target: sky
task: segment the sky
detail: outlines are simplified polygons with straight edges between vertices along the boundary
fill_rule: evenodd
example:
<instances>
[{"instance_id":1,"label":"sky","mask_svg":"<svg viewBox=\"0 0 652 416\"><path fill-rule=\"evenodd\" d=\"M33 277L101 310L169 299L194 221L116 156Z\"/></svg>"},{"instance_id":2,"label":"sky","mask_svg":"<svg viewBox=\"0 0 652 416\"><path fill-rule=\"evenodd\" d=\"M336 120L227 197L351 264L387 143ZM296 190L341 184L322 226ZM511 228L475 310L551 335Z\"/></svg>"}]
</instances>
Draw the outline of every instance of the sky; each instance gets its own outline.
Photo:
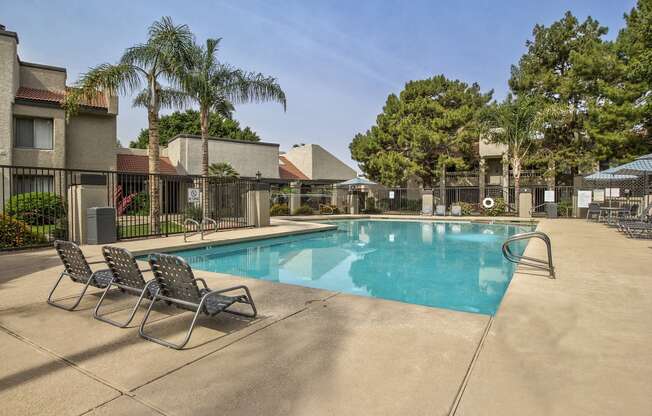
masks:
<instances>
[{"instance_id":1,"label":"sky","mask_svg":"<svg viewBox=\"0 0 652 416\"><path fill-rule=\"evenodd\" d=\"M250 126L264 141L278 143L283 151L298 143L318 143L356 169L348 148L354 135L371 127L390 93L399 93L407 81L443 74L450 78L479 83L483 91L494 90L495 99L505 98L510 68L525 51L525 43L537 23L549 25L569 10L581 19L591 16L610 29L607 38L612 39L624 24L623 15L634 6L635 0L571 0L343 1L180 1L60 1L0 0L0 23L19 34L19 57L25 61L67 67L68 85L73 84L81 73L96 64L117 62L125 48L146 40L147 27L162 16L171 16L175 22L188 24L200 43L209 38L222 38L218 59L234 66L276 77L287 95L287 112L277 103L238 105L234 116L243 126ZM121 97L118 121L118 138L125 147L147 123L146 111L131 107L131 97Z\"/></svg>"}]
</instances>

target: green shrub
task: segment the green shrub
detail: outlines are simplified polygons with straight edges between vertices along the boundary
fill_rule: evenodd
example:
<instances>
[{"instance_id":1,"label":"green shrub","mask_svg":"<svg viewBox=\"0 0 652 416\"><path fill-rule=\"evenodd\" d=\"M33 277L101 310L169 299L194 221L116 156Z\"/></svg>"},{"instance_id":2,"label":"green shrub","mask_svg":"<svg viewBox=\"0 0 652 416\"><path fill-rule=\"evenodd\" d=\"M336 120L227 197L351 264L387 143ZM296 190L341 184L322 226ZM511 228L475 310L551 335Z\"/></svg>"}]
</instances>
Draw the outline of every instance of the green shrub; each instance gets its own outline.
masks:
<instances>
[{"instance_id":1,"label":"green shrub","mask_svg":"<svg viewBox=\"0 0 652 416\"><path fill-rule=\"evenodd\" d=\"M44 243L46 239L32 232L29 226L24 222L4 214L0 214L0 249L17 248Z\"/></svg>"},{"instance_id":2,"label":"green shrub","mask_svg":"<svg viewBox=\"0 0 652 416\"><path fill-rule=\"evenodd\" d=\"M492 208L482 208L482 212L484 215L491 216L498 216L503 215L506 211L507 206L506 205L505 201L501 198L496 198L494 199L495 203Z\"/></svg>"},{"instance_id":3,"label":"green shrub","mask_svg":"<svg viewBox=\"0 0 652 416\"><path fill-rule=\"evenodd\" d=\"M422 202L421 200L407 199L404 204L403 210L407 211L420 212L422 208Z\"/></svg>"},{"instance_id":4,"label":"green shrub","mask_svg":"<svg viewBox=\"0 0 652 416\"><path fill-rule=\"evenodd\" d=\"M289 209L287 205L288 204L280 204L276 203L278 204L273 204L270 209L270 215L273 216L285 216L289 215Z\"/></svg>"},{"instance_id":5,"label":"green shrub","mask_svg":"<svg viewBox=\"0 0 652 416\"><path fill-rule=\"evenodd\" d=\"M313 210L310 206L306 205L302 205L296 209L293 213L292 215L311 215L313 214Z\"/></svg>"},{"instance_id":6,"label":"green shrub","mask_svg":"<svg viewBox=\"0 0 652 416\"><path fill-rule=\"evenodd\" d=\"M558 203L558 216L563 217L565 217L571 215L572 213L573 204L571 200L563 200Z\"/></svg>"},{"instance_id":7,"label":"green shrub","mask_svg":"<svg viewBox=\"0 0 652 416\"><path fill-rule=\"evenodd\" d=\"M53 193L43 192L32 192L28 193L24 193L12 196L5 205L5 213L30 225L54 224L58 219L65 217L65 208L61 198L57 195Z\"/></svg>"},{"instance_id":8,"label":"green shrub","mask_svg":"<svg viewBox=\"0 0 652 416\"><path fill-rule=\"evenodd\" d=\"M321 205L320 208L320 213L323 214L338 214L340 213L339 208L335 205Z\"/></svg>"},{"instance_id":9,"label":"green shrub","mask_svg":"<svg viewBox=\"0 0 652 416\"><path fill-rule=\"evenodd\" d=\"M472 203L464 202L459 202L458 204L461 208L462 215L465 216L469 216L473 214L475 212L477 212L477 205Z\"/></svg>"},{"instance_id":10,"label":"green shrub","mask_svg":"<svg viewBox=\"0 0 652 416\"><path fill-rule=\"evenodd\" d=\"M197 205L189 205L185 210L184 214L186 219L192 219L196 221L201 222L203 219L203 210L201 206Z\"/></svg>"},{"instance_id":11,"label":"green shrub","mask_svg":"<svg viewBox=\"0 0 652 416\"><path fill-rule=\"evenodd\" d=\"M364 214L379 214L383 212L380 209L376 207L376 199L372 197L367 197L365 201L365 209L364 209L360 211Z\"/></svg>"},{"instance_id":12,"label":"green shrub","mask_svg":"<svg viewBox=\"0 0 652 416\"><path fill-rule=\"evenodd\" d=\"M147 191L144 191L137 194L126 209L126 213L130 215L149 215L149 195Z\"/></svg>"}]
</instances>

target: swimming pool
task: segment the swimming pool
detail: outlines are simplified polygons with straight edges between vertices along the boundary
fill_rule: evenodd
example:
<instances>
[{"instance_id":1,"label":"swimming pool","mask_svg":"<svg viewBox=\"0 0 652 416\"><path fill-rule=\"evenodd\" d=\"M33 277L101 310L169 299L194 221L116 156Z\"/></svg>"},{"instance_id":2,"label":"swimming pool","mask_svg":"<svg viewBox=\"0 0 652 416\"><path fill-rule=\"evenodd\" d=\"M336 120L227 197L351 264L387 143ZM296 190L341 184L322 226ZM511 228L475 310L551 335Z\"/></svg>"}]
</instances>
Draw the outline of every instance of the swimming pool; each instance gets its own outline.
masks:
<instances>
[{"instance_id":1,"label":"swimming pool","mask_svg":"<svg viewBox=\"0 0 652 416\"><path fill-rule=\"evenodd\" d=\"M175 252L195 269L229 274L423 305L493 315L496 311L514 272L514 265L503 259L500 245L512 234L534 230L532 226L421 221L351 220L328 222L339 226L336 230L219 246L211 246ZM521 255L527 243L520 242L513 244L513 251Z\"/></svg>"}]
</instances>

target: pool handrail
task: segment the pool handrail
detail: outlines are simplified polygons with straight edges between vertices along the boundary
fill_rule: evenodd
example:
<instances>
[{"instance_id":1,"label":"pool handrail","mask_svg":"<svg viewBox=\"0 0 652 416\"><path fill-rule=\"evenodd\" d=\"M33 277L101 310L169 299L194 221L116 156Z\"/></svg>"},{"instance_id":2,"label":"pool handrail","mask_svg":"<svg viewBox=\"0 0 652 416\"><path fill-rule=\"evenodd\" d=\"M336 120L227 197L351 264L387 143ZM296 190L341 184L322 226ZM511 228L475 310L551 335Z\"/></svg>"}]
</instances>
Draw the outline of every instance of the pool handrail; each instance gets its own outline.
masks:
<instances>
[{"instance_id":1,"label":"pool handrail","mask_svg":"<svg viewBox=\"0 0 652 416\"><path fill-rule=\"evenodd\" d=\"M191 218L188 218L184 220L183 226L184 230L183 235L184 233L184 242L187 242L187 238L198 233L201 235L201 240L205 239L204 238L204 234L202 225L197 221ZM187 226L189 225L187 224L192 224L196 226L197 231L188 231Z\"/></svg>"},{"instance_id":2,"label":"pool handrail","mask_svg":"<svg viewBox=\"0 0 652 416\"><path fill-rule=\"evenodd\" d=\"M551 243L550 238L545 233L538 231L529 232L516 234L510 237L503 243L502 250L503 256L509 261L516 264L520 264L548 271L550 279L555 279L556 277L553 263ZM530 239L532 238L537 238L541 240L546 244L547 252L547 260L543 260L527 256L514 254L509 247L511 242Z\"/></svg>"}]
</instances>

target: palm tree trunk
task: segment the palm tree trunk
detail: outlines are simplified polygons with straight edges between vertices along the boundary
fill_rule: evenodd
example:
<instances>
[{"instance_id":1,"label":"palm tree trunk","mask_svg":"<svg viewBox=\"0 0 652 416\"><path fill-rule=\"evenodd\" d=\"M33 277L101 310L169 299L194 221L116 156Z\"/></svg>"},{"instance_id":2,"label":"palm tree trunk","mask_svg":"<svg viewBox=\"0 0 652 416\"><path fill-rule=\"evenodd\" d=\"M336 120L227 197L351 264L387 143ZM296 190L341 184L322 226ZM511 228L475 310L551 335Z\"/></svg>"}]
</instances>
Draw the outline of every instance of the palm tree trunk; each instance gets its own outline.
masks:
<instances>
[{"instance_id":1,"label":"palm tree trunk","mask_svg":"<svg viewBox=\"0 0 652 416\"><path fill-rule=\"evenodd\" d=\"M150 216L149 220L150 226L150 233L157 234L161 232L160 221L160 168L159 145L159 125L158 112L150 108L148 112L149 146L148 145L149 167L149 196Z\"/></svg>"},{"instance_id":2,"label":"palm tree trunk","mask_svg":"<svg viewBox=\"0 0 652 416\"><path fill-rule=\"evenodd\" d=\"M515 197L515 205L517 213L520 216L519 208L520 190L521 163L520 157L514 157L512 161L513 175L514 179Z\"/></svg>"},{"instance_id":3,"label":"palm tree trunk","mask_svg":"<svg viewBox=\"0 0 652 416\"><path fill-rule=\"evenodd\" d=\"M209 212L209 198L208 167L209 163L208 152L208 138L209 116L209 110L201 107L200 112L201 137L202 139L202 163L201 167L202 177L202 203L203 217L210 217Z\"/></svg>"}]
</instances>

